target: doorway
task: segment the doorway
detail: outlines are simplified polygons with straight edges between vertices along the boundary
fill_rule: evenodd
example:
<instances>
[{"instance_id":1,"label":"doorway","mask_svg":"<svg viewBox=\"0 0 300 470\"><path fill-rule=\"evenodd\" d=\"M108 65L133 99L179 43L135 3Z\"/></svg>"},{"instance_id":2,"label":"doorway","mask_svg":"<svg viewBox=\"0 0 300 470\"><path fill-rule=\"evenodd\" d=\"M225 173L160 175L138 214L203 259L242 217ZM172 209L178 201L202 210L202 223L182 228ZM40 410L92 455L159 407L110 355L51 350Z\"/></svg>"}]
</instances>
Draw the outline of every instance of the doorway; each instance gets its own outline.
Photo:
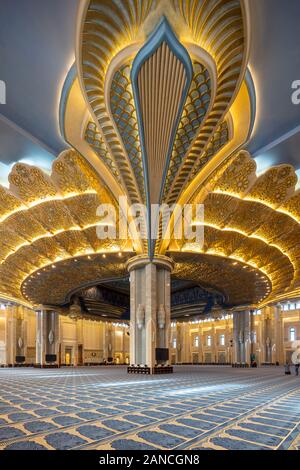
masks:
<instances>
[{"instance_id":1,"label":"doorway","mask_svg":"<svg viewBox=\"0 0 300 470\"><path fill-rule=\"evenodd\" d=\"M81 345L78 345L78 365L81 366L83 365L83 345L79 344Z\"/></svg>"},{"instance_id":2,"label":"doorway","mask_svg":"<svg viewBox=\"0 0 300 470\"><path fill-rule=\"evenodd\" d=\"M72 362L72 348L66 348L65 351L65 364L66 366L70 366Z\"/></svg>"},{"instance_id":3,"label":"doorway","mask_svg":"<svg viewBox=\"0 0 300 470\"><path fill-rule=\"evenodd\" d=\"M192 363L194 364L198 364L199 362L199 354L197 353L192 353Z\"/></svg>"}]
</instances>

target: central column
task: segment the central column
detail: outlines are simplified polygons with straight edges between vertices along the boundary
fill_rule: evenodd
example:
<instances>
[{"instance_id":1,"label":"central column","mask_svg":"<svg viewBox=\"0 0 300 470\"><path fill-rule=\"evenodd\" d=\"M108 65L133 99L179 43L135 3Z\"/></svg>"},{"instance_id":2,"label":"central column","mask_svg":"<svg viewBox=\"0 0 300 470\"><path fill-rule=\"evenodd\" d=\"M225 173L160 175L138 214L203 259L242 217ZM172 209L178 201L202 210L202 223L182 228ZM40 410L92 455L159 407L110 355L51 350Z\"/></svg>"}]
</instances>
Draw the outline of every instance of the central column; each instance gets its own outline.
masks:
<instances>
[{"instance_id":1,"label":"central column","mask_svg":"<svg viewBox=\"0 0 300 470\"><path fill-rule=\"evenodd\" d=\"M170 258L163 256L158 256L151 259L145 256L137 256L128 261L128 270L130 274L130 364L144 364L151 368L160 363L165 363L169 361L169 357L171 302L171 274L173 267L173 263Z\"/></svg>"}]
</instances>

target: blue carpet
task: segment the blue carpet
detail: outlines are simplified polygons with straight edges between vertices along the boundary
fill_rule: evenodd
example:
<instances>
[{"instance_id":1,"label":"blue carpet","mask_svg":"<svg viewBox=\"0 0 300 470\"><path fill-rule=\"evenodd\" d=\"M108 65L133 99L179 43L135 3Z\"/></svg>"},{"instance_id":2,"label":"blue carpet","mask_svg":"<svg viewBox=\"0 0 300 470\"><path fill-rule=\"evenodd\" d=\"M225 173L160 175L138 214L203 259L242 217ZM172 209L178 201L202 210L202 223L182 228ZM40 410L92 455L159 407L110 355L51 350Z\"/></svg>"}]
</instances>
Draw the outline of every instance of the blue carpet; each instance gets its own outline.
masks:
<instances>
[{"instance_id":1,"label":"blue carpet","mask_svg":"<svg viewBox=\"0 0 300 470\"><path fill-rule=\"evenodd\" d=\"M95 440L99 440L105 438L106 438L115 434L113 431L95 426L91 425L85 425L81 426L76 429L82 436Z\"/></svg>"},{"instance_id":2,"label":"blue carpet","mask_svg":"<svg viewBox=\"0 0 300 470\"><path fill-rule=\"evenodd\" d=\"M47 450L47 448L33 441L21 441L8 445L6 448L6 450Z\"/></svg>"},{"instance_id":3,"label":"blue carpet","mask_svg":"<svg viewBox=\"0 0 300 470\"><path fill-rule=\"evenodd\" d=\"M228 450L268 450L268 447L266 447L247 442L240 440L235 440L227 438L220 438L219 437L211 439L211 442L216 445Z\"/></svg>"},{"instance_id":4,"label":"blue carpet","mask_svg":"<svg viewBox=\"0 0 300 470\"><path fill-rule=\"evenodd\" d=\"M191 366L175 367L175 374L168 376L143 376L127 375L125 367L111 367L40 369L0 369L0 449L123 449L200 449L297 449L299 445L300 393L299 378L283 376L282 369L273 367L245 370L233 369L229 367Z\"/></svg>"},{"instance_id":5,"label":"blue carpet","mask_svg":"<svg viewBox=\"0 0 300 470\"><path fill-rule=\"evenodd\" d=\"M28 431L32 433L36 433L50 431L58 428L57 427L57 426L49 422L41 421L32 421L32 422L24 424L24 428Z\"/></svg>"},{"instance_id":6,"label":"blue carpet","mask_svg":"<svg viewBox=\"0 0 300 470\"><path fill-rule=\"evenodd\" d=\"M68 426L78 424L82 422L82 419L77 418L70 416L60 416L52 418L53 422L62 426Z\"/></svg>"},{"instance_id":7,"label":"blue carpet","mask_svg":"<svg viewBox=\"0 0 300 470\"><path fill-rule=\"evenodd\" d=\"M173 448L174 447L184 442L181 438L155 431L144 431L139 433L138 432L138 437L142 438L149 442L158 446L162 446L167 449Z\"/></svg>"},{"instance_id":8,"label":"blue carpet","mask_svg":"<svg viewBox=\"0 0 300 470\"><path fill-rule=\"evenodd\" d=\"M157 448L155 447L150 445L135 441L131 440L119 439L112 442L112 449L117 450L129 450L127 449L136 450L154 450Z\"/></svg>"},{"instance_id":9,"label":"blue carpet","mask_svg":"<svg viewBox=\"0 0 300 470\"><path fill-rule=\"evenodd\" d=\"M276 446L280 444L281 440L280 438L273 436L256 432L248 431L243 431L234 429L232 430L228 430L227 432L230 436L234 436L249 441L256 443L272 446Z\"/></svg>"},{"instance_id":10,"label":"blue carpet","mask_svg":"<svg viewBox=\"0 0 300 470\"><path fill-rule=\"evenodd\" d=\"M135 425L132 423L119 420L105 420L107 421L103 421L103 424L108 427L118 431L127 431L131 429L135 428Z\"/></svg>"},{"instance_id":11,"label":"blue carpet","mask_svg":"<svg viewBox=\"0 0 300 470\"><path fill-rule=\"evenodd\" d=\"M8 417L11 421L16 422L32 419L33 417L33 415L25 412L21 412L17 413L13 413L8 415Z\"/></svg>"},{"instance_id":12,"label":"blue carpet","mask_svg":"<svg viewBox=\"0 0 300 470\"><path fill-rule=\"evenodd\" d=\"M65 450L73 448L83 444L87 442L87 441L81 438L76 435L65 432L59 432L51 434L50 434L45 437L46 442L51 445L54 449Z\"/></svg>"}]
</instances>

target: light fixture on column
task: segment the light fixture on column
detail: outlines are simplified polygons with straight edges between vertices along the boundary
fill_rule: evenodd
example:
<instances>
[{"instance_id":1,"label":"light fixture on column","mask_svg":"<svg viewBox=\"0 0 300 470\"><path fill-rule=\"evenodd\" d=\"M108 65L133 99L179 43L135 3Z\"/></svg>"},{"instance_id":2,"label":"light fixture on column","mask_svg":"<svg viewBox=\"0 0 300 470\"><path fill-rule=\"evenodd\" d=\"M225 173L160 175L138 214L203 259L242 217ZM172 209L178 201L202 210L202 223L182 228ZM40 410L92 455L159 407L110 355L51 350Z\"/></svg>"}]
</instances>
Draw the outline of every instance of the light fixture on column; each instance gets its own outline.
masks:
<instances>
[{"instance_id":1,"label":"light fixture on column","mask_svg":"<svg viewBox=\"0 0 300 470\"><path fill-rule=\"evenodd\" d=\"M80 302L78 298L76 297L75 297L71 306L70 304L69 311L69 317L73 320L78 320L82 318L82 312Z\"/></svg>"},{"instance_id":2,"label":"light fixture on column","mask_svg":"<svg viewBox=\"0 0 300 470\"><path fill-rule=\"evenodd\" d=\"M143 327L145 322L145 307L143 304L139 304L137 310L136 315L137 327L140 331Z\"/></svg>"},{"instance_id":3,"label":"light fixture on column","mask_svg":"<svg viewBox=\"0 0 300 470\"><path fill-rule=\"evenodd\" d=\"M160 304L158 311L157 320L159 329L163 329L165 326L166 318L166 314L165 309L163 304Z\"/></svg>"},{"instance_id":4,"label":"light fixture on column","mask_svg":"<svg viewBox=\"0 0 300 470\"><path fill-rule=\"evenodd\" d=\"M49 344L52 345L54 341L54 334L52 330L50 330L48 337Z\"/></svg>"}]
</instances>

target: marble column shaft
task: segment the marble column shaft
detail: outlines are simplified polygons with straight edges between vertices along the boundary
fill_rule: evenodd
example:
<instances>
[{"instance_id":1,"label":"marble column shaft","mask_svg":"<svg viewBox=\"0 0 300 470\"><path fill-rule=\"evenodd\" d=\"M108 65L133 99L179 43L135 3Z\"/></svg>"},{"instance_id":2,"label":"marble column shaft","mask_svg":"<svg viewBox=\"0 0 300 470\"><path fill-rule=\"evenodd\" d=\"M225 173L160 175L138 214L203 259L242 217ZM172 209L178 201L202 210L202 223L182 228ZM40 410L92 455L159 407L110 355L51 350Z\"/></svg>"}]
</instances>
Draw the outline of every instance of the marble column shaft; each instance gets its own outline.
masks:
<instances>
[{"instance_id":1,"label":"marble column shaft","mask_svg":"<svg viewBox=\"0 0 300 470\"><path fill-rule=\"evenodd\" d=\"M130 309L131 313L130 330L130 362L136 364L146 364L152 368L156 362L155 352L157 348L169 349L170 344L170 315L171 311L170 296L170 276L173 265L171 260L166 257L158 257L151 260L148 257L138 256L129 261L128 266L130 274Z\"/></svg>"}]
</instances>

